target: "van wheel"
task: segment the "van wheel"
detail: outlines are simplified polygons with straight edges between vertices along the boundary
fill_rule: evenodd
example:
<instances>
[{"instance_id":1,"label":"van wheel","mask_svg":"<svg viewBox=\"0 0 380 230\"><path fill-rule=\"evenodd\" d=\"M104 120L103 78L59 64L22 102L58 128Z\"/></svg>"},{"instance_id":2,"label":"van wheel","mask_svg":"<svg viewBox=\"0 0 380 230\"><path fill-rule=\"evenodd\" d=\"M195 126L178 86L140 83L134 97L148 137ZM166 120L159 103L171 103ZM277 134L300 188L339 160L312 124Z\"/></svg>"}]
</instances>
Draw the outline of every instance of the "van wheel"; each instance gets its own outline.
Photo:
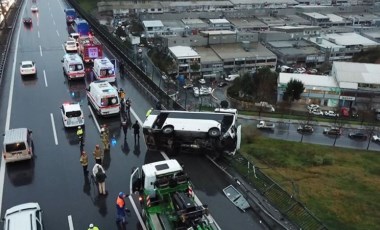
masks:
<instances>
[{"instance_id":1,"label":"van wheel","mask_svg":"<svg viewBox=\"0 0 380 230\"><path fill-rule=\"evenodd\" d=\"M208 131L208 135L211 137L219 137L220 135L220 130L217 128L212 128Z\"/></svg>"},{"instance_id":2,"label":"van wheel","mask_svg":"<svg viewBox=\"0 0 380 230\"><path fill-rule=\"evenodd\" d=\"M162 129L162 133L166 135L169 135L173 133L174 131L174 127L172 126L166 126Z\"/></svg>"}]
</instances>

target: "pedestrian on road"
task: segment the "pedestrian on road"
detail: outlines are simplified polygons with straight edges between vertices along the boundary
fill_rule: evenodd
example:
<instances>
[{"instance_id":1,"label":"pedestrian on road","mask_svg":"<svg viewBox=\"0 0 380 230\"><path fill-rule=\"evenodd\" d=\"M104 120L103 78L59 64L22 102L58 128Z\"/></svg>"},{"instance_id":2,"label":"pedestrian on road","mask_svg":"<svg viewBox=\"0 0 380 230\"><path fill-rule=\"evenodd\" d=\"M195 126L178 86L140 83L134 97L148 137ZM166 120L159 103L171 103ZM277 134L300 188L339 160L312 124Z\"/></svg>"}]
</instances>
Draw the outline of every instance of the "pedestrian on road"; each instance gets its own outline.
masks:
<instances>
[{"instance_id":1,"label":"pedestrian on road","mask_svg":"<svg viewBox=\"0 0 380 230\"><path fill-rule=\"evenodd\" d=\"M134 135L135 145L137 141L138 143L139 141L139 139L140 135L139 137L140 130L140 126L137 120L136 119L135 125L134 123L132 127L134 130Z\"/></svg>"},{"instance_id":2,"label":"pedestrian on road","mask_svg":"<svg viewBox=\"0 0 380 230\"><path fill-rule=\"evenodd\" d=\"M147 117L151 114L154 109L152 108L150 108L146 113L146 117Z\"/></svg>"},{"instance_id":3,"label":"pedestrian on road","mask_svg":"<svg viewBox=\"0 0 380 230\"><path fill-rule=\"evenodd\" d=\"M100 164L101 166L102 160L102 151L99 145L97 144L95 147L94 152L93 150L93 154L95 159L96 164Z\"/></svg>"},{"instance_id":4,"label":"pedestrian on road","mask_svg":"<svg viewBox=\"0 0 380 230\"><path fill-rule=\"evenodd\" d=\"M124 135L124 140L126 140L128 128L128 123L125 119L123 122L122 120L121 127L123 129Z\"/></svg>"},{"instance_id":5,"label":"pedestrian on road","mask_svg":"<svg viewBox=\"0 0 380 230\"><path fill-rule=\"evenodd\" d=\"M88 172L87 168L88 166L88 156L86 152L84 151L82 151L80 158L80 162L83 168L84 175L85 174L89 173Z\"/></svg>"},{"instance_id":6,"label":"pedestrian on road","mask_svg":"<svg viewBox=\"0 0 380 230\"><path fill-rule=\"evenodd\" d=\"M99 230L99 228L93 224L91 223L89 226L88 230Z\"/></svg>"},{"instance_id":7,"label":"pedestrian on road","mask_svg":"<svg viewBox=\"0 0 380 230\"><path fill-rule=\"evenodd\" d=\"M162 105L160 101L157 101L156 106L157 111L158 110L162 110Z\"/></svg>"},{"instance_id":8,"label":"pedestrian on road","mask_svg":"<svg viewBox=\"0 0 380 230\"><path fill-rule=\"evenodd\" d=\"M131 104L131 100L128 98L125 102L125 110L128 117L128 120L130 120L130 112Z\"/></svg>"},{"instance_id":9,"label":"pedestrian on road","mask_svg":"<svg viewBox=\"0 0 380 230\"><path fill-rule=\"evenodd\" d=\"M101 129L101 135L102 141L104 148L104 150L108 150L110 146L109 137L109 130L107 126L107 125L104 124Z\"/></svg>"},{"instance_id":10,"label":"pedestrian on road","mask_svg":"<svg viewBox=\"0 0 380 230\"><path fill-rule=\"evenodd\" d=\"M125 206L125 202L124 198L128 196L123 192L120 192L116 200L116 202L117 216L116 221L119 225L120 223L125 224L127 223L126 218L126 212L130 212L129 211Z\"/></svg>"},{"instance_id":11,"label":"pedestrian on road","mask_svg":"<svg viewBox=\"0 0 380 230\"><path fill-rule=\"evenodd\" d=\"M93 175L96 180L96 181L98 184L99 194L104 195L106 195L105 180L107 177L105 171L101 165L99 164L95 164L95 166L93 168Z\"/></svg>"},{"instance_id":12,"label":"pedestrian on road","mask_svg":"<svg viewBox=\"0 0 380 230\"><path fill-rule=\"evenodd\" d=\"M84 132L82 128L80 127L82 126L78 126L77 133L76 133L78 137L79 141L81 147L83 147L84 143Z\"/></svg>"}]
</instances>

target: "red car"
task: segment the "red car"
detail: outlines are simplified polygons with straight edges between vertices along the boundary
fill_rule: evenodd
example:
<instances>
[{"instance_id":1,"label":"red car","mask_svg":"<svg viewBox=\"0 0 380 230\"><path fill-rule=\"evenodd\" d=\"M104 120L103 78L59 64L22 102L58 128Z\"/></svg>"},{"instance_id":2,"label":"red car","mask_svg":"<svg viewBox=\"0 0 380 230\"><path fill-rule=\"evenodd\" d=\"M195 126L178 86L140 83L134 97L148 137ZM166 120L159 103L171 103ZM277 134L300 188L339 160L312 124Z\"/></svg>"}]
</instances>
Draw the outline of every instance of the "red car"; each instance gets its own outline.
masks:
<instances>
[{"instance_id":1,"label":"red car","mask_svg":"<svg viewBox=\"0 0 380 230\"><path fill-rule=\"evenodd\" d=\"M26 18L23 18L23 23L26 25L31 25L32 23L32 18L28 17L24 17Z\"/></svg>"}]
</instances>

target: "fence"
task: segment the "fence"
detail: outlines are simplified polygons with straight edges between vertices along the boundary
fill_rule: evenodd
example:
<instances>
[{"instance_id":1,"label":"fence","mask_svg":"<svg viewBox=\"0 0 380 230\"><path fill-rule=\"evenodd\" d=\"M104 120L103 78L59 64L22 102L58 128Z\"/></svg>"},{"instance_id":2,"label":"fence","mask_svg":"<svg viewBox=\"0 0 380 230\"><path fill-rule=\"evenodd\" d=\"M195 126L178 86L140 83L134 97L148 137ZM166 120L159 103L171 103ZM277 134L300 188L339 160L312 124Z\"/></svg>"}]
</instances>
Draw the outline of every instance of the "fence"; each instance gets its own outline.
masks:
<instances>
[{"instance_id":1,"label":"fence","mask_svg":"<svg viewBox=\"0 0 380 230\"><path fill-rule=\"evenodd\" d=\"M292 195L291 195L262 171L260 168L255 167L253 163L249 161L244 157L239 154L232 157L228 162L228 164L237 170L242 177L254 187L273 205L288 219L294 223L299 229L316 230L327 230L327 227L316 217L299 201Z\"/></svg>"}]
</instances>

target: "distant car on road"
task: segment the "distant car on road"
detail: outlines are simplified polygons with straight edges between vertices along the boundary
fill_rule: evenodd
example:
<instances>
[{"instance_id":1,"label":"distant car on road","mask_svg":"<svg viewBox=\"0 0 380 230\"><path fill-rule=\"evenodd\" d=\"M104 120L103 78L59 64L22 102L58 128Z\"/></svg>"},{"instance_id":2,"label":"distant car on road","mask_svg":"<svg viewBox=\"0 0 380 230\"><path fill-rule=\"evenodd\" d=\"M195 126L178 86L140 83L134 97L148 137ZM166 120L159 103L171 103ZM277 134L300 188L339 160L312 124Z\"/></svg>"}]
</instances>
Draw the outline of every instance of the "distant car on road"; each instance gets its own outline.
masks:
<instances>
[{"instance_id":1,"label":"distant car on road","mask_svg":"<svg viewBox=\"0 0 380 230\"><path fill-rule=\"evenodd\" d=\"M340 136L342 133L340 128L334 127L328 127L330 128L326 128L323 130L323 134L330 135Z\"/></svg>"},{"instance_id":2,"label":"distant car on road","mask_svg":"<svg viewBox=\"0 0 380 230\"><path fill-rule=\"evenodd\" d=\"M320 106L319 108L319 105L313 104L311 104L307 106L307 109L310 110L319 110Z\"/></svg>"},{"instance_id":3,"label":"distant car on road","mask_svg":"<svg viewBox=\"0 0 380 230\"><path fill-rule=\"evenodd\" d=\"M30 26L32 23L32 18L30 17L24 17L23 20L24 25Z\"/></svg>"},{"instance_id":4,"label":"distant car on road","mask_svg":"<svg viewBox=\"0 0 380 230\"><path fill-rule=\"evenodd\" d=\"M202 78L197 81L201 84L205 84L206 82L204 78Z\"/></svg>"},{"instance_id":5,"label":"distant car on road","mask_svg":"<svg viewBox=\"0 0 380 230\"><path fill-rule=\"evenodd\" d=\"M300 125L297 129L298 132L303 133L313 133L314 130L312 126L311 125L307 125L308 124L304 125Z\"/></svg>"},{"instance_id":6,"label":"distant car on road","mask_svg":"<svg viewBox=\"0 0 380 230\"><path fill-rule=\"evenodd\" d=\"M349 138L353 139L362 140L362 141L367 140L368 136L365 134L361 132L353 132L348 134Z\"/></svg>"},{"instance_id":7,"label":"distant car on road","mask_svg":"<svg viewBox=\"0 0 380 230\"><path fill-rule=\"evenodd\" d=\"M37 6L36 5L32 5L31 7L31 11L34 12L38 12L39 10Z\"/></svg>"},{"instance_id":8,"label":"distant car on road","mask_svg":"<svg viewBox=\"0 0 380 230\"><path fill-rule=\"evenodd\" d=\"M35 64L33 61L22 61L20 67L20 72L21 76L30 75L36 75L37 72Z\"/></svg>"},{"instance_id":9,"label":"distant car on road","mask_svg":"<svg viewBox=\"0 0 380 230\"><path fill-rule=\"evenodd\" d=\"M74 127L83 126L84 124L84 116L79 103L65 103L60 107L63 123L65 127Z\"/></svg>"},{"instance_id":10,"label":"distant car on road","mask_svg":"<svg viewBox=\"0 0 380 230\"><path fill-rule=\"evenodd\" d=\"M380 136L376 134L374 135L373 135L371 139L372 141L373 142L380 143Z\"/></svg>"},{"instance_id":11,"label":"distant car on road","mask_svg":"<svg viewBox=\"0 0 380 230\"><path fill-rule=\"evenodd\" d=\"M339 114L334 112L335 111L325 111L324 114L325 116L334 117L339 117Z\"/></svg>"},{"instance_id":12,"label":"distant car on road","mask_svg":"<svg viewBox=\"0 0 380 230\"><path fill-rule=\"evenodd\" d=\"M77 50L77 42L73 39L71 39L65 42L65 48L66 52L76 52Z\"/></svg>"},{"instance_id":13,"label":"distant car on road","mask_svg":"<svg viewBox=\"0 0 380 230\"><path fill-rule=\"evenodd\" d=\"M315 110L309 110L309 113L315 115L319 116L323 116L324 114L321 110L317 109L313 109Z\"/></svg>"}]
</instances>

